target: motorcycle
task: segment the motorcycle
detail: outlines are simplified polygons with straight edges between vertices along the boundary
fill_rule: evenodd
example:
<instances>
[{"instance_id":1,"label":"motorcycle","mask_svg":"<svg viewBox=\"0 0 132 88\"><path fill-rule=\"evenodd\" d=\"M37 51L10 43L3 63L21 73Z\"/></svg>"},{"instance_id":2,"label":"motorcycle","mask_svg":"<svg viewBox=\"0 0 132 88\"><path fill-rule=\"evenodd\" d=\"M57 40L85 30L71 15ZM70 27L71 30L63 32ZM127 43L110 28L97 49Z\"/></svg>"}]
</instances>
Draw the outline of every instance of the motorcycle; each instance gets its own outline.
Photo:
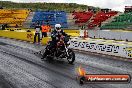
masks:
<instances>
[{"instance_id":1,"label":"motorcycle","mask_svg":"<svg viewBox=\"0 0 132 88\"><path fill-rule=\"evenodd\" d=\"M69 63L69 64L73 64L73 63L75 60L75 54L72 49L71 49L67 47L71 44L66 43L69 41L70 37L69 35L67 38L66 38L63 36L62 35L57 43L56 47L51 49L48 47L50 47L50 43L53 41L49 41L45 49L45 52L42 54L45 55L45 59L49 61L50 61L56 58L56 59L60 60L58 59L62 59L66 58ZM64 41L66 40L67 42Z\"/></svg>"}]
</instances>

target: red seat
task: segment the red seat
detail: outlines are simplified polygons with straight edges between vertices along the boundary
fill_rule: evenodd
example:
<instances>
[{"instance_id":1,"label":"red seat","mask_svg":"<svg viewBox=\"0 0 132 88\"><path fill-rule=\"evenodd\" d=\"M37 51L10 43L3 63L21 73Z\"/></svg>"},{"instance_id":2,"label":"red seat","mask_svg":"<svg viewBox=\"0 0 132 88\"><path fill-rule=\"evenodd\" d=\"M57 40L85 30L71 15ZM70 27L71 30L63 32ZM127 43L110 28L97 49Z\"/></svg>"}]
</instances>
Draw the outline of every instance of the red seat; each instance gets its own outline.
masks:
<instances>
[{"instance_id":1,"label":"red seat","mask_svg":"<svg viewBox=\"0 0 132 88\"><path fill-rule=\"evenodd\" d=\"M75 23L85 23L92 17L93 13L91 12L75 12L73 13L74 17L73 19L76 19Z\"/></svg>"},{"instance_id":2,"label":"red seat","mask_svg":"<svg viewBox=\"0 0 132 88\"><path fill-rule=\"evenodd\" d=\"M101 11L99 12L95 15L93 19L90 19L93 21L89 23L88 26L90 28L94 27L98 25L101 25L99 24L106 20L112 16L116 15L118 13L116 11L112 11L105 13Z\"/></svg>"},{"instance_id":3,"label":"red seat","mask_svg":"<svg viewBox=\"0 0 132 88\"><path fill-rule=\"evenodd\" d=\"M94 13L90 11L86 12L73 12L72 16L73 14L74 16L73 20L74 19L76 19L75 24L84 23L86 23L89 19L90 21L91 16L92 18L92 15L93 17L91 20L92 20L88 25L89 28L92 28L96 26L101 25L99 24L106 20L112 16L116 15L118 13L116 11L112 11L104 13L105 12L99 11L94 17L93 14L94 16Z\"/></svg>"}]
</instances>

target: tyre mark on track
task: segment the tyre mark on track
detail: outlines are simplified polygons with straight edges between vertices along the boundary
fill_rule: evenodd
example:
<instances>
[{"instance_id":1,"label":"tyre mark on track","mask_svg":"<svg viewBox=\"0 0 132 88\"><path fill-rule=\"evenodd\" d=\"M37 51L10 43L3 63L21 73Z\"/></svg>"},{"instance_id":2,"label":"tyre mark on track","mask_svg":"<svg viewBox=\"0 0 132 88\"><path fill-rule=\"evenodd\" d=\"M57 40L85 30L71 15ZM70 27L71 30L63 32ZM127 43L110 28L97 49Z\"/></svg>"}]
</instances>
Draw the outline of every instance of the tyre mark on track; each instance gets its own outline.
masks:
<instances>
[{"instance_id":1,"label":"tyre mark on track","mask_svg":"<svg viewBox=\"0 0 132 88\"><path fill-rule=\"evenodd\" d=\"M50 71L60 75L64 77L68 78L74 81L76 81L76 77L75 79L74 76L70 76L62 73L49 68L40 64L34 62L30 60L27 60L27 59L14 54L9 52L10 51L5 50L4 51L0 51L1 52L12 56L17 58L30 64L32 64L36 66L38 66L42 68L44 68ZM54 86L55 88L59 88L58 87L54 85L49 82L39 78L41 80L49 84ZM105 88L101 86L100 86L96 84L97 85L93 84L95 85L88 85L91 87L95 87L96 86L98 88ZM34 76L38 78L38 77L34 75ZM30 74L31 74L31 73L30 72ZM32 73L32 75L33 75L33 74Z\"/></svg>"},{"instance_id":2,"label":"tyre mark on track","mask_svg":"<svg viewBox=\"0 0 132 88\"><path fill-rule=\"evenodd\" d=\"M27 62L31 64L31 63L35 65L38 65L32 62L22 58L18 56L12 54L6 51L1 51L0 49L0 52L6 54L10 55L19 59ZM55 88L59 88L55 85L54 85L47 81L40 78L35 75L30 73L27 71L23 69L24 71L30 74L44 82L47 82L45 83L49 84Z\"/></svg>"},{"instance_id":3,"label":"tyre mark on track","mask_svg":"<svg viewBox=\"0 0 132 88\"><path fill-rule=\"evenodd\" d=\"M7 46L13 46L9 48L15 47L13 48L18 49L16 48L20 49L22 51L26 51L28 53L36 55L34 53L36 53L36 52L30 49L21 47L20 46L10 45L10 44ZM77 61L76 62L78 64L80 64L84 65L97 69L110 73L112 73L113 75L114 72L106 70L103 69L98 67L92 66L82 63L81 63ZM41 56L35 55L39 57ZM68 68L66 66L63 67ZM58 64L57 64L55 65L60 65ZM61 64L60 66L62 66Z\"/></svg>"},{"instance_id":4,"label":"tyre mark on track","mask_svg":"<svg viewBox=\"0 0 132 88\"><path fill-rule=\"evenodd\" d=\"M103 68L100 68L95 66L88 65L84 63L81 63L79 61L76 61L77 64L87 65L85 65L99 70L113 74L116 72L108 71L108 70L104 70ZM24 48L19 46L15 46L15 45L9 45L9 46L13 46L15 49L17 48L20 49L21 51L26 51L28 53L28 51L31 51L32 53L29 54L33 54L36 51L31 50L27 48ZM67 68L66 66L63 66L63 67ZM10 47L11 49L12 47ZM59 65L58 63L57 65ZM62 65L60 65L61 67ZM23 50L26 49L26 50ZM37 56L40 57L40 56ZM27 50L29 50L27 51Z\"/></svg>"},{"instance_id":5,"label":"tyre mark on track","mask_svg":"<svg viewBox=\"0 0 132 88\"><path fill-rule=\"evenodd\" d=\"M0 75L0 88L16 88L13 84L12 86L12 82L11 84L8 80L7 81L3 75ZM0 71L0 73L1 73L1 72Z\"/></svg>"}]
</instances>

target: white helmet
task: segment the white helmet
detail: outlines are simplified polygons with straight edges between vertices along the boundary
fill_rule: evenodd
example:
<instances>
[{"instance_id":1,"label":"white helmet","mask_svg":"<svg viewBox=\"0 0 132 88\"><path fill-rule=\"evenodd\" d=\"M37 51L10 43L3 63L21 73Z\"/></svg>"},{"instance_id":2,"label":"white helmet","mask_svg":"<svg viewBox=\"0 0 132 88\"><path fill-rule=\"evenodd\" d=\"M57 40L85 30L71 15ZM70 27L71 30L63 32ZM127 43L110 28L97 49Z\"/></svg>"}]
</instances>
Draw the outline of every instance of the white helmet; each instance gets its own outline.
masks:
<instances>
[{"instance_id":1,"label":"white helmet","mask_svg":"<svg viewBox=\"0 0 132 88\"><path fill-rule=\"evenodd\" d=\"M61 25L59 24L55 24L55 30L59 32L61 31Z\"/></svg>"},{"instance_id":2,"label":"white helmet","mask_svg":"<svg viewBox=\"0 0 132 88\"><path fill-rule=\"evenodd\" d=\"M59 24L55 24L55 30L57 28L61 28L61 25Z\"/></svg>"}]
</instances>

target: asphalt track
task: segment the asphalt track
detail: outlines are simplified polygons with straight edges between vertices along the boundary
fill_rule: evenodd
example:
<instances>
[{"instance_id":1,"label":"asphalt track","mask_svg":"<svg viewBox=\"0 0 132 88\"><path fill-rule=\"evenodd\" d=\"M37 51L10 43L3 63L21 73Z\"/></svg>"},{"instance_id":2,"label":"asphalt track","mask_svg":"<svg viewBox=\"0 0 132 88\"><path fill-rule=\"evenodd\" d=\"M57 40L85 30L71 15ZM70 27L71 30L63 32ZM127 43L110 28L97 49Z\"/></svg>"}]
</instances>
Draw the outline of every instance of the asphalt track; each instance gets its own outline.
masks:
<instances>
[{"instance_id":1,"label":"asphalt track","mask_svg":"<svg viewBox=\"0 0 132 88\"><path fill-rule=\"evenodd\" d=\"M132 88L132 82L131 82L127 84L89 84L79 85L77 81L76 80L76 68L80 66L80 65L84 68L85 68L88 74L128 74L132 75L132 61L130 60L122 60L119 58L115 58L99 55L95 55L87 53L78 52L78 51L75 52L76 58L74 65L71 65L66 62L68 61L55 61L51 63L49 63L46 61L41 61L41 56L37 54L33 54L43 49L44 47L45 46L31 44L26 42L13 40L11 39L0 38L0 84L0 88Z\"/></svg>"}]
</instances>

